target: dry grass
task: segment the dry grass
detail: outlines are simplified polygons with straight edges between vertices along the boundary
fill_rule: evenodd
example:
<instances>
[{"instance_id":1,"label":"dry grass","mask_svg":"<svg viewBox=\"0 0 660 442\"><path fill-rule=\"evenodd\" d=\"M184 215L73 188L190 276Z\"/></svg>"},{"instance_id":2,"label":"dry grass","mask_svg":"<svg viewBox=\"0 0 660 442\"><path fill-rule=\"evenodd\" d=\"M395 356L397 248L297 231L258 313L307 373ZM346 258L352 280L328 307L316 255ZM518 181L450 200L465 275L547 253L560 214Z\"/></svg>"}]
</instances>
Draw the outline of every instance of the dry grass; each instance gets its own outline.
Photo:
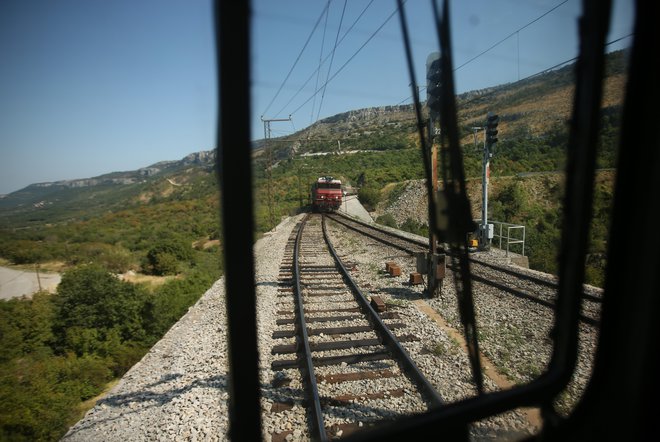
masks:
<instances>
[{"instance_id":1,"label":"dry grass","mask_svg":"<svg viewBox=\"0 0 660 442\"><path fill-rule=\"evenodd\" d=\"M163 285L164 284L169 281L178 278L177 276L157 276L141 274L137 274L132 272L128 272L119 276L124 281L130 282L136 284L140 284L145 286L149 289L153 289Z\"/></svg>"}]
</instances>

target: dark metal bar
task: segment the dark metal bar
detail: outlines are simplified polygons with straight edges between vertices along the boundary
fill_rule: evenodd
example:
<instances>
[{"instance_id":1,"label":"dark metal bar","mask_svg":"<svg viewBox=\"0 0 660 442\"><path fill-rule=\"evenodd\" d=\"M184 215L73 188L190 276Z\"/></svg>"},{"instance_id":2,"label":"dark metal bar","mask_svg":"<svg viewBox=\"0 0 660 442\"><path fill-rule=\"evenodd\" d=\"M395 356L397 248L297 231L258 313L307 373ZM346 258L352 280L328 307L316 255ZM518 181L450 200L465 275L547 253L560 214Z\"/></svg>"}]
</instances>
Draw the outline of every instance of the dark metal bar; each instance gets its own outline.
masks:
<instances>
[{"instance_id":1,"label":"dark metal bar","mask_svg":"<svg viewBox=\"0 0 660 442\"><path fill-rule=\"evenodd\" d=\"M484 389L476 320L472 290L466 233L474 230L467 193L464 172L462 152L459 141L451 46L451 35L449 25L449 5L447 0L443 1L443 14L440 18L436 1L432 2L441 55L441 76L442 80L441 97L441 147L447 142L449 161L442 164L443 168L444 191L448 204L448 221L449 231L448 240L452 254L451 259L460 270L460 278L454 277L458 305L474 381L479 394L483 394ZM437 230L440 238L439 225L432 225L431 229Z\"/></svg>"},{"instance_id":2,"label":"dark metal bar","mask_svg":"<svg viewBox=\"0 0 660 442\"><path fill-rule=\"evenodd\" d=\"M561 263L564 270L560 273L559 305L557 312L555 346L549 370L531 383L500 392L489 393L399 421L394 425L380 427L368 435L369 439L382 437L387 440L394 440L398 437L422 436L427 432L437 430L439 425L446 426L475 421L520 406L534 406L551 401L568 383L575 364L582 278L584 271L585 239L590 219L593 172L593 154L596 144L597 127L593 124L598 115L600 103L604 46L611 5L609 1L584 0L584 15L581 19L581 45L578 60L578 81L576 89L567 172L569 176L566 197L570 212L565 218L566 233L562 238L562 257L569 258ZM347 439L354 440L366 440L359 435ZM567 234L573 228L576 232Z\"/></svg>"},{"instance_id":3,"label":"dark metal bar","mask_svg":"<svg viewBox=\"0 0 660 442\"><path fill-rule=\"evenodd\" d=\"M652 440L657 438L656 409L658 403L660 360L657 353L660 346L660 328L657 323L660 312L660 262L658 255L660 236L656 233L660 210L660 200L657 196L657 172L660 168L660 139L657 133L657 113L653 111L660 101L660 70L657 64L648 61L660 52L660 28L658 24L658 2L637 0L634 32L622 119L612 220L608 242L607 269L603 303L601 332L592 377L584 398L558 438L578 440ZM629 240L631 232L642 232L643 246Z\"/></svg>"},{"instance_id":4,"label":"dark metal bar","mask_svg":"<svg viewBox=\"0 0 660 442\"><path fill-rule=\"evenodd\" d=\"M556 324L554 336L555 344L547 373L552 378L556 394L569 383L577 360L580 314L586 257L592 213L593 189L603 84L605 40L608 32L611 6L611 0L584 0L584 13L579 22L580 52L576 67L577 72L572 121L569 136L566 174L567 178L564 206L560 255L559 284L556 305ZM544 405L545 415L552 409L551 398L547 398Z\"/></svg>"},{"instance_id":5,"label":"dark metal bar","mask_svg":"<svg viewBox=\"0 0 660 442\"><path fill-rule=\"evenodd\" d=\"M299 253L301 238L306 222L306 217L300 225L296 238L294 249L293 262L293 272L295 280L295 284L294 288L296 307L296 316L297 322L296 327L299 351L298 354L298 360L302 367L304 381L307 386L306 390L308 393L308 409L310 413L311 439L327 442L328 438L321 409L320 399L312 359L307 328L304 316L304 307L300 282Z\"/></svg>"},{"instance_id":6,"label":"dark metal bar","mask_svg":"<svg viewBox=\"0 0 660 442\"><path fill-rule=\"evenodd\" d=\"M427 142L425 135L425 130L421 112L421 105L419 97L419 91L416 84L416 76L410 48L410 42L403 0L397 0L397 5L403 38L408 60L407 66L411 82L411 87L414 104L414 109L416 117L417 129L419 135L421 154L425 173L427 193L429 209L430 224L435 225L436 221L436 205L435 196L433 191L434 185L431 180L432 175L432 168L430 155ZM433 141L429 140L430 144Z\"/></svg>"},{"instance_id":7,"label":"dark metal bar","mask_svg":"<svg viewBox=\"0 0 660 442\"><path fill-rule=\"evenodd\" d=\"M261 440L261 409L259 401L260 392L259 388L256 307L254 284L254 266L252 250L253 236L252 188L250 128L250 44L249 21L250 2L231 2L216 0L214 4L215 38L219 77L218 98L219 105L216 165L220 183L221 214L223 222L223 239L229 358L229 438L235 440ZM248 189L248 191L236 192L229 189Z\"/></svg>"},{"instance_id":8,"label":"dark metal bar","mask_svg":"<svg viewBox=\"0 0 660 442\"><path fill-rule=\"evenodd\" d=\"M383 343L396 358L399 362L404 370L417 385L425 398L433 408L444 404L444 400L425 377L419 370L414 362L399 343L396 338L388 328L382 321L378 314L369 303L357 284L352 277L339 258L328 236L326 228L325 216L322 217L322 225L324 238L329 249L337 265L353 292L355 298L362 308Z\"/></svg>"}]
</instances>

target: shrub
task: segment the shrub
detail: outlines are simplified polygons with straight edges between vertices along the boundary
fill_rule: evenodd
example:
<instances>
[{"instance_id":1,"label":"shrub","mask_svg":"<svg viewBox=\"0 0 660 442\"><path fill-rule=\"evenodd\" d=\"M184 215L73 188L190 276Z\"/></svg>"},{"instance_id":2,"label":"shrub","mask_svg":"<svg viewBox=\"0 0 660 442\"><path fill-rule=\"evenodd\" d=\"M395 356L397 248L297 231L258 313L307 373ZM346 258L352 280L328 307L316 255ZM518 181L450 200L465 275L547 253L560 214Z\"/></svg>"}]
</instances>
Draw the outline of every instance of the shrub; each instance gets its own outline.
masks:
<instances>
[{"instance_id":1,"label":"shrub","mask_svg":"<svg viewBox=\"0 0 660 442\"><path fill-rule=\"evenodd\" d=\"M6 301L0 301L0 362L9 360L13 358L36 353L50 353L49 346L53 340L52 326L55 312L51 296L45 293L37 293L30 299L13 299Z\"/></svg>"},{"instance_id":2,"label":"shrub","mask_svg":"<svg viewBox=\"0 0 660 442\"><path fill-rule=\"evenodd\" d=\"M373 211L380 200L380 192L376 188L368 187L361 187L358 193L358 197L360 201L363 205L368 211Z\"/></svg>"},{"instance_id":3,"label":"shrub","mask_svg":"<svg viewBox=\"0 0 660 442\"><path fill-rule=\"evenodd\" d=\"M400 228L405 231L422 236L428 236L429 234L428 225L414 220L412 218L408 218L405 222L401 224Z\"/></svg>"},{"instance_id":4,"label":"shrub","mask_svg":"<svg viewBox=\"0 0 660 442\"><path fill-rule=\"evenodd\" d=\"M377 216L376 222L383 225L394 228L398 228L396 222L394 218L390 213L387 213L378 217Z\"/></svg>"},{"instance_id":5,"label":"shrub","mask_svg":"<svg viewBox=\"0 0 660 442\"><path fill-rule=\"evenodd\" d=\"M190 262L193 256L191 247L181 240L164 240L159 242L150 249L147 254L147 265L152 274L161 275L176 274L179 269L179 262L187 261Z\"/></svg>"}]
</instances>

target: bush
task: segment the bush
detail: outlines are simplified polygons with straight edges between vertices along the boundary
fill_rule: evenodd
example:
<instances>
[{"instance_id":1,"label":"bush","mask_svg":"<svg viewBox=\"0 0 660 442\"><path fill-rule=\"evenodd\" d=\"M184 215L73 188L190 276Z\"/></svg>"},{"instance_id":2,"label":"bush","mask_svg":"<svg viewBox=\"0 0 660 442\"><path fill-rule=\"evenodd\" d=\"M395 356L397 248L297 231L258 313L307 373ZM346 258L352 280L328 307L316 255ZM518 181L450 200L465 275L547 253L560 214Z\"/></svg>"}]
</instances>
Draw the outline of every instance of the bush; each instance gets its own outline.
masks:
<instances>
[{"instance_id":1,"label":"bush","mask_svg":"<svg viewBox=\"0 0 660 442\"><path fill-rule=\"evenodd\" d=\"M383 225L394 228L398 228L396 222L394 218L391 214L387 213L378 217L377 216L376 222Z\"/></svg>"},{"instance_id":2,"label":"bush","mask_svg":"<svg viewBox=\"0 0 660 442\"><path fill-rule=\"evenodd\" d=\"M376 188L368 187L361 187L358 193L358 198L367 211L373 211L380 200L380 192Z\"/></svg>"},{"instance_id":3,"label":"bush","mask_svg":"<svg viewBox=\"0 0 660 442\"><path fill-rule=\"evenodd\" d=\"M83 243L78 246L70 260L71 264L76 265L90 263L95 263L114 273L123 273L129 270L133 264L133 259L130 252L126 249L122 247L109 245L104 243Z\"/></svg>"},{"instance_id":4,"label":"bush","mask_svg":"<svg viewBox=\"0 0 660 442\"><path fill-rule=\"evenodd\" d=\"M503 189L499 194L497 199L502 206L504 219L510 222L517 216L519 216L526 204L526 197L524 191L522 181L516 181Z\"/></svg>"},{"instance_id":5,"label":"bush","mask_svg":"<svg viewBox=\"0 0 660 442\"><path fill-rule=\"evenodd\" d=\"M145 337L141 314L146 300L146 293L139 287L120 280L96 264L79 267L65 273L59 286L55 300L57 311L57 331L60 343L74 345L78 354L83 354L88 350L98 348L102 339L107 331L115 327L119 329L123 340L143 341Z\"/></svg>"},{"instance_id":6,"label":"bush","mask_svg":"<svg viewBox=\"0 0 660 442\"><path fill-rule=\"evenodd\" d=\"M179 262L175 256L170 253L164 252L150 254L148 257L150 272L154 275L162 276L167 275L174 275L178 273L179 267Z\"/></svg>"},{"instance_id":7,"label":"bush","mask_svg":"<svg viewBox=\"0 0 660 442\"><path fill-rule=\"evenodd\" d=\"M73 416L73 411L80 399L74 394L69 394L62 392L58 385L60 381L57 377L57 370L53 369L55 358L40 359L30 357L26 358L18 358L0 366L0 440L11 441L60 440Z\"/></svg>"},{"instance_id":8,"label":"bush","mask_svg":"<svg viewBox=\"0 0 660 442\"><path fill-rule=\"evenodd\" d=\"M151 299L145 310L145 316L150 327L149 332L151 335L160 336L166 332L176 321L178 321L211 285L214 281L214 277L204 272L195 271L185 279L177 279L169 281L158 289Z\"/></svg>"},{"instance_id":9,"label":"bush","mask_svg":"<svg viewBox=\"0 0 660 442\"><path fill-rule=\"evenodd\" d=\"M400 229L408 232L422 236L428 237L429 234L428 225L414 220L412 218L408 218L405 222L401 224Z\"/></svg>"},{"instance_id":10,"label":"bush","mask_svg":"<svg viewBox=\"0 0 660 442\"><path fill-rule=\"evenodd\" d=\"M147 266L151 273L155 275L169 275L178 273L179 267L179 262L188 261L189 263L192 259L192 247L181 240L163 240L151 248L147 254Z\"/></svg>"},{"instance_id":11,"label":"bush","mask_svg":"<svg viewBox=\"0 0 660 442\"><path fill-rule=\"evenodd\" d=\"M45 244L37 241L23 240L17 240L13 241L9 241L3 245L1 255L16 264L26 264L42 262L51 258L51 255Z\"/></svg>"}]
</instances>

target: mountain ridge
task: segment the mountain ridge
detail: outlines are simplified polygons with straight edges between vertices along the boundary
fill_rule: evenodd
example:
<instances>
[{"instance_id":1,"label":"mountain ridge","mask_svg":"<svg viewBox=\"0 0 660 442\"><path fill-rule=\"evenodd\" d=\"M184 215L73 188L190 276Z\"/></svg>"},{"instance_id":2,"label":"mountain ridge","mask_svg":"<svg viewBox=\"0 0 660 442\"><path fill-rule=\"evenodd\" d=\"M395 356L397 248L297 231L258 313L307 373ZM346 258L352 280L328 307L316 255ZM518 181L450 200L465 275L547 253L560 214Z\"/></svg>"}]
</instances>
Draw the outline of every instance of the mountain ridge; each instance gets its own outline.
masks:
<instances>
[{"instance_id":1,"label":"mountain ridge","mask_svg":"<svg viewBox=\"0 0 660 442\"><path fill-rule=\"evenodd\" d=\"M457 107L461 144L467 149L477 140L472 128L480 125L488 111L497 111L500 116L500 150L507 149L507 139L536 139L551 136L554 130L565 128L572 108L573 74L573 64L516 82L463 93L457 96ZM351 110L327 117L293 134L268 140L257 140L252 143L256 177L268 167L269 155L263 155L266 146L271 148L273 167L280 161L319 152L338 153L361 151L403 150L418 146L417 129L412 104L398 104ZM93 201L93 205L103 198L119 199L126 198L130 201L145 202L160 194L169 195L173 191L162 186L175 186L164 179L177 174L185 174L186 169L199 167L202 173L213 173L215 165L215 150L193 152L179 160L162 161L132 171L112 172L93 177L31 184L20 190L0 196L0 220L21 211L25 216L30 210L41 210L67 200L70 208L77 209L76 205ZM627 54L622 50L607 55L608 72L603 100L604 114L614 114L621 105L625 83L625 67ZM117 206L116 204L98 204L99 210ZM187 180L174 178L177 184ZM164 184L156 183L161 177Z\"/></svg>"}]
</instances>

